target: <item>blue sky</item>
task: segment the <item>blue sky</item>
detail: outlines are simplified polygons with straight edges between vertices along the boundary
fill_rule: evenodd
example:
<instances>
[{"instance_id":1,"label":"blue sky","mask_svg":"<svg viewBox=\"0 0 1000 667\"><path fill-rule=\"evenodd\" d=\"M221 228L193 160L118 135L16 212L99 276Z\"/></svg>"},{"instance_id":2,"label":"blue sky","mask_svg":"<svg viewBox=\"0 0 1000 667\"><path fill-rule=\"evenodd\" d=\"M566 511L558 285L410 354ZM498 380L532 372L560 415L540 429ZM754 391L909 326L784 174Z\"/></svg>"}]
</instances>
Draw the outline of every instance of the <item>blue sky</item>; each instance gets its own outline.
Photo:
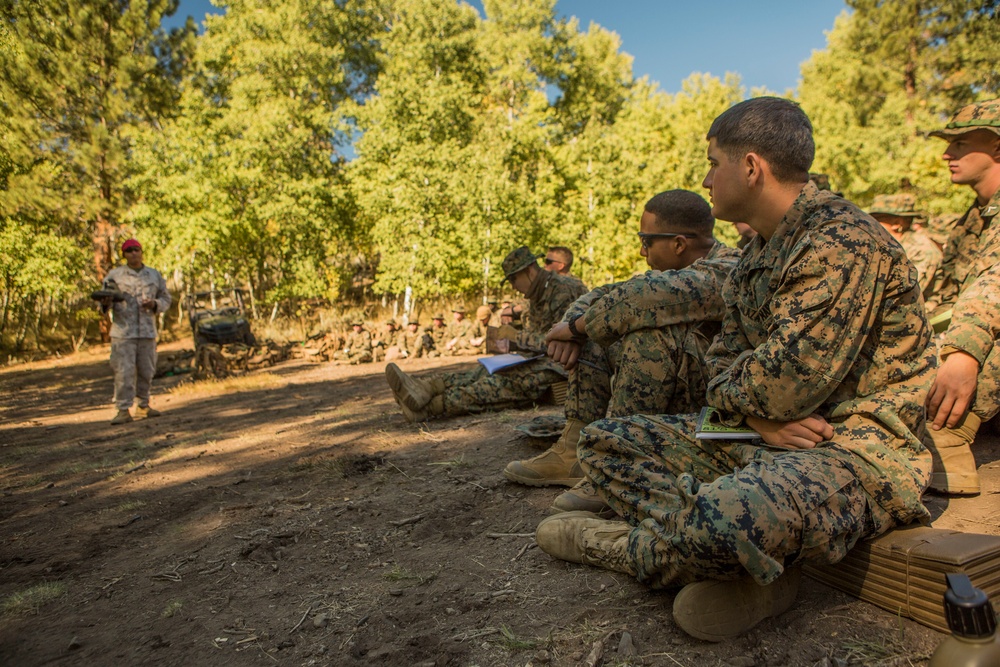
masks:
<instances>
[{"instance_id":1,"label":"blue sky","mask_svg":"<svg viewBox=\"0 0 1000 667\"><path fill-rule=\"evenodd\" d=\"M832 29L835 17L847 8L842 0L769 0L765 2L747 2L743 0L718 0L710 2L663 0L559 0L556 11L563 16L576 16L585 30L591 21L617 33L622 38L622 50L634 57L633 70L636 77L646 75L668 93L678 91L683 80L692 72L708 72L721 78L727 72L739 73L747 90L762 85L779 94L798 86L800 65L810 57L812 51L826 48L826 31ZM206 12L220 13L208 0L181 0L177 15L167 21L167 26L180 24L191 14L200 24ZM482 13L480 1L470 2Z\"/></svg>"}]
</instances>

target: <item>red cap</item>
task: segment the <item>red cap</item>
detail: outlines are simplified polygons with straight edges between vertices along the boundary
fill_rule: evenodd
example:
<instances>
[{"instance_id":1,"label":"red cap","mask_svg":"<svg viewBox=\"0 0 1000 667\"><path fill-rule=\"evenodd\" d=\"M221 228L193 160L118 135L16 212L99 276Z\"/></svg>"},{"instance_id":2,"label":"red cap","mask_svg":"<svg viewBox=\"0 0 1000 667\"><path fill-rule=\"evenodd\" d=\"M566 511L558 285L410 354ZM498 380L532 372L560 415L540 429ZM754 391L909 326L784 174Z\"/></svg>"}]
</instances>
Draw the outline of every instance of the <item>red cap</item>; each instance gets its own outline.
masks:
<instances>
[{"instance_id":1,"label":"red cap","mask_svg":"<svg viewBox=\"0 0 1000 667\"><path fill-rule=\"evenodd\" d=\"M135 247L141 250L142 248L141 244L134 238L127 239L122 245L122 252L126 251L131 248Z\"/></svg>"}]
</instances>

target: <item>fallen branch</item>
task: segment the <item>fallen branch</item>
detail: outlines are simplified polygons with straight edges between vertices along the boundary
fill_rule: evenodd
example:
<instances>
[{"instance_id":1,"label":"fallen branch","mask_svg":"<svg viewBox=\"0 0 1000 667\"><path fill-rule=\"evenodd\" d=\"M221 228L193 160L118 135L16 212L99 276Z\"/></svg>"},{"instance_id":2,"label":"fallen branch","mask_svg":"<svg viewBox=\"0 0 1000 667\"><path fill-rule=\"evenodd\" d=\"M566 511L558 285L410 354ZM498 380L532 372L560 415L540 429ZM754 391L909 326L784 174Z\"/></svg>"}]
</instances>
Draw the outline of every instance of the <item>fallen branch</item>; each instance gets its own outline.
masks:
<instances>
[{"instance_id":1,"label":"fallen branch","mask_svg":"<svg viewBox=\"0 0 1000 667\"><path fill-rule=\"evenodd\" d=\"M389 521L388 523L393 526L399 527L411 524L417 523L425 518L423 514L418 515L395 521Z\"/></svg>"},{"instance_id":2,"label":"fallen branch","mask_svg":"<svg viewBox=\"0 0 1000 667\"><path fill-rule=\"evenodd\" d=\"M530 533L487 533L484 535L488 538L494 539L506 537L516 537L520 538L529 537L534 537L534 532Z\"/></svg>"},{"instance_id":3,"label":"fallen branch","mask_svg":"<svg viewBox=\"0 0 1000 667\"><path fill-rule=\"evenodd\" d=\"M299 621L289 632L290 635L295 632L303 623L308 616L313 610L313 606L310 605Z\"/></svg>"},{"instance_id":4,"label":"fallen branch","mask_svg":"<svg viewBox=\"0 0 1000 667\"><path fill-rule=\"evenodd\" d=\"M129 474L138 470L142 468L146 467L148 460L145 460L138 464L137 464L130 468L126 470L124 474Z\"/></svg>"}]
</instances>

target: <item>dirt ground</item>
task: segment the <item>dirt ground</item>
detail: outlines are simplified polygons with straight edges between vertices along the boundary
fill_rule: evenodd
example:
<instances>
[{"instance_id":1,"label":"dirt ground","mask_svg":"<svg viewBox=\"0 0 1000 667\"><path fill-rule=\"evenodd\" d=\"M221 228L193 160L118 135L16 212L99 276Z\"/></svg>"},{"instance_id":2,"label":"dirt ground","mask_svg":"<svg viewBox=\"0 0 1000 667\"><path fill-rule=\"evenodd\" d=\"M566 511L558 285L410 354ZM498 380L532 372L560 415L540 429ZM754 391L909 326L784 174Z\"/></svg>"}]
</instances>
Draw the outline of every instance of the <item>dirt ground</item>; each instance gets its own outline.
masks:
<instances>
[{"instance_id":1,"label":"dirt ground","mask_svg":"<svg viewBox=\"0 0 1000 667\"><path fill-rule=\"evenodd\" d=\"M384 364L345 366L292 361L229 382L193 383L184 376L156 380L153 404L164 416L111 427L112 379L105 348L74 356L0 371L0 664L175 665L585 665L755 666L923 665L943 635L807 579L794 609L730 643L709 644L686 637L671 621L672 592L653 592L626 576L553 560L534 546L532 532L558 491L509 484L500 473L507 461L537 454L539 444L513 428L538 414L559 414L555 407L463 417L412 426L402 418L383 379ZM975 500L930 500L938 526L1000 534L997 463L983 465L984 493ZM467 368L475 359L420 360L407 365L410 370ZM996 458L997 438L990 435L981 451L985 462Z\"/></svg>"}]
</instances>

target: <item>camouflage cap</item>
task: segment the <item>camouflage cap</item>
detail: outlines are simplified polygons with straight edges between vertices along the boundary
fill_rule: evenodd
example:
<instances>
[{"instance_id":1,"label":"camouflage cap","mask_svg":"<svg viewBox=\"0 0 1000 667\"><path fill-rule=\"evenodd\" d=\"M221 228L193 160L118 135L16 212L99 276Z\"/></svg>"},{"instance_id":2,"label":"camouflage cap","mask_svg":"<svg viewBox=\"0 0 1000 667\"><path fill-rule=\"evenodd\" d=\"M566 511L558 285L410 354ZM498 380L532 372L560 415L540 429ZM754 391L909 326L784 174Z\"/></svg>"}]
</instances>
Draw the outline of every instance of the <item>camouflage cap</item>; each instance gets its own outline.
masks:
<instances>
[{"instance_id":1,"label":"camouflage cap","mask_svg":"<svg viewBox=\"0 0 1000 667\"><path fill-rule=\"evenodd\" d=\"M958 111L944 129L932 131L928 135L949 140L956 136L978 129L988 130L1000 136L1000 98L967 105Z\"/></svg>"},{"instance_id":2,"label":"camouflage cap","mask_svg":"<svg viewBox=\"0 0 1000 667\"><path fill-rule=\"evenodd\" d=\"M454 307L451 310L452 313L460 313L465 314L466 310L463 305L459 305Z\"/></svg>"},{"instance_id":3,"label":"camouflage cap","mask_svg":"<svg viewBox=\"0 0 1000 667\"><path fill-rule=\"evenodd\" d=\"M349 322L350 326L363 326L362 320L358 319L353 319Z\"/></svg>"},{"instance_id":4,"label":"camouflage cap","mask_svg":"<svg viewBox=\"0 0 1000 667\"><path fill-rule=\"evenodd\" d=\"M442 320L442 322L445 318L443 314L439 313L437 313L430 319L435 320Z\"/></svg>"},{"instance_id":5,"label":"camouflage cap","mask_svg":"<svg viewBox=\"0 0 1000 667\"><path fill-rule=\"evenodd\" d=\"M419 326L420 324L419 320L417 319L410 319L407 324L408 326L413 325Z\"/></svg>"},{"instance_id":6,"label":"camouflage cap","mask_svg":"<svg viewBox=\"0 0 1000 667\"><path fill-rule=\"evenodd\" d=\"M390 319L384 324L387 326L397 327L398 326L395 320L394 319Z\"/></svg>"},{"instance_id":7,"label":"camouflage cap","mask_svg":"<svg viewBox=\"0 0 1000 667\"><path fill-rule=\"evenodd\" d=\"M482 305L477 308L476 314L476 318L480 320L484 318L492 315L492 309L487 305Z\"/></svg>"},{"instance_id":8,"label":"camouflage cap","mask_svg":"<svg viewBox=\"0 0 1000 667\"><path fill-rule=\"evenodd\" d=\"M508 254L501 265L505 276L509 279L515 274L533 264L537 265L537 257L529 250L527 246L520 246Z\"/></svg>"},{"instance_id":9,"label":"camouflage cap","mask_svg":"<svg viewBox=\"0 0 1000 667\"><path fill-rule=\"evenodd\" d=\"M916 199L914 195L910 194L897 194L893 195L876 195L873 203L868 212L870 214L885 214L903 217L923 217L925 214L921 211L916 210Z\"/></svg>"}]
</instances>

